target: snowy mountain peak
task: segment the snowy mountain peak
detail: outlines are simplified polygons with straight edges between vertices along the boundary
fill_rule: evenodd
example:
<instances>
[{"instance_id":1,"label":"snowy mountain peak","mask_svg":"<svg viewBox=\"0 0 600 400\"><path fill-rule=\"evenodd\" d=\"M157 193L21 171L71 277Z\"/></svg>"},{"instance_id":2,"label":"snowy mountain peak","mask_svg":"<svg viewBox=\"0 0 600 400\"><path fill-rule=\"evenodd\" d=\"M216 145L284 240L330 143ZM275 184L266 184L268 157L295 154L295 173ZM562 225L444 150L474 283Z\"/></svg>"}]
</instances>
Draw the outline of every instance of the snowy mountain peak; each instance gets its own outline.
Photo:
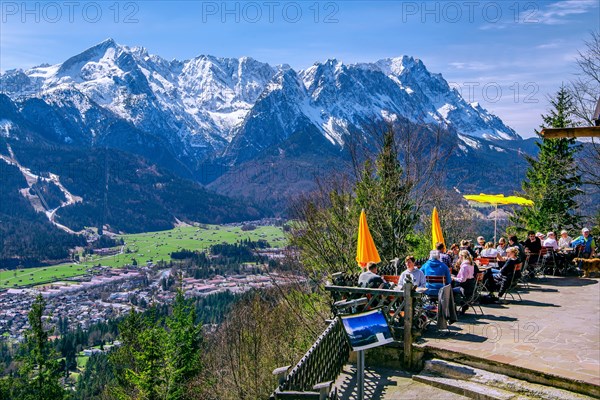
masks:
<instances>
[{"instance_id":1,"label":"snowy mountain peak","mask_svg":"<svg viewBox=\"0 0 600 400\"><path fill-rule=\"evenodd\" d=\"M160 136L174 146L185 146L179 152L203 159L234 151L243 152L245 146L251 146L257 151L284 140L300 130L319 132L333 145L341 147L348 140L350 133L364 131L366 126L380 120L395 120L399 118L421 124L441 124L452 128L463 136L491 139L519 139L518 135L498 118L480 106L466 102L457 91L452 89L441 75L430 73L420 59L406 56L382 59L373 63L346 64L335 58L316 63L305 70L296 71L288 65L272 66L249 57L229 58L201 55L185 61L168 61L142 47L126 47L109 38L57 65L42 65L25 71L13 70L0 75L0 88L13 99L39 98L85 125L111 115L143 132Z\"/></svg>"}]
</instances>

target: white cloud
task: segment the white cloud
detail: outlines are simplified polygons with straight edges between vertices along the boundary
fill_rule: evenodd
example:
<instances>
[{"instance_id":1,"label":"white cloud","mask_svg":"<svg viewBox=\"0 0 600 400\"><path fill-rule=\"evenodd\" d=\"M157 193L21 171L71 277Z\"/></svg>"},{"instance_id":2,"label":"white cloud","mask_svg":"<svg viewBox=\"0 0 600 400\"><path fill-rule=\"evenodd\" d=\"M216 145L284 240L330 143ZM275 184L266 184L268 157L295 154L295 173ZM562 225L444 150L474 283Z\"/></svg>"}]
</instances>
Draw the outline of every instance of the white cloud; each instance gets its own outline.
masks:
<instances>
[{"instance_id":1,"label":"white cloud","mask_svg":"<svg viewBox=\"0 0 600 400\"><path fill-rule=\"evenodd\" d=\"M564 45L564 41L562 40L556 40L547 43L543 43L539 45L536 46L536 49L540 49L544 50L549 49L554 49L559 48Z\"/></svg>"},{"instance_id":2,"label":"white cloud","mask_svg":"<svg viewBox=\"0 0 600 400\"><path fill-rule=\"evenodd\" d=\"M484 71L493 69L495 67L492 65L480 62L452 62L448 64L458 70Z\"/></svg>"},{"instance_id":3,"label":"white cloud","mask_svg":"<svg viewBox=\"0 0 600 400\"><path fill-rule=\"evenodd\" d=\"M584 14L589 13L591 9L598 8L599 4L598 0L564 0L549 4L549 6L535 10L530 10L522 12L520 16L520 21L527 21L531 23L539 23L549 25L563 24L567 22L567 17L574 15Z\"/></svg>"}]
</instances>

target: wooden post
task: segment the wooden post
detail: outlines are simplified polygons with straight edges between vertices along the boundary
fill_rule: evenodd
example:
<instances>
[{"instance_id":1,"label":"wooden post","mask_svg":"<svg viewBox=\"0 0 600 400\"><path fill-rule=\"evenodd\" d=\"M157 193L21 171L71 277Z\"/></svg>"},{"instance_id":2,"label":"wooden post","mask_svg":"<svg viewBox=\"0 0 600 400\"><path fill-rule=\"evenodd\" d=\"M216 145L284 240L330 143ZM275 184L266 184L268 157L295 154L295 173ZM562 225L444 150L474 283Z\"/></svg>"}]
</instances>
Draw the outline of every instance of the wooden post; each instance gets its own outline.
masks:
<instances>
[{"instance_id":1,"label":"wooden post","mask_svg":"<svg viewBox=\"0 0 600 400\"><path fill-rule=\"evenodd\" d=\"M412 321L413 317L412 296L412 289L413 287L412 282L409 281L404 284L404 366L408 369L412 368Z\"/></svg>"},{"instance_id":2,"label":"wooden post","mask_svg":"<svg viewBox=\"0 0 600 400\"><path fill-rule=\"evenodd\" d=\"M327 400L329 397L330 390L334 382L335 381L327 381L329 382L325 382L319 383L313 386L313 389L319 391L319 400Z\"/></svg>"}]
</instances>

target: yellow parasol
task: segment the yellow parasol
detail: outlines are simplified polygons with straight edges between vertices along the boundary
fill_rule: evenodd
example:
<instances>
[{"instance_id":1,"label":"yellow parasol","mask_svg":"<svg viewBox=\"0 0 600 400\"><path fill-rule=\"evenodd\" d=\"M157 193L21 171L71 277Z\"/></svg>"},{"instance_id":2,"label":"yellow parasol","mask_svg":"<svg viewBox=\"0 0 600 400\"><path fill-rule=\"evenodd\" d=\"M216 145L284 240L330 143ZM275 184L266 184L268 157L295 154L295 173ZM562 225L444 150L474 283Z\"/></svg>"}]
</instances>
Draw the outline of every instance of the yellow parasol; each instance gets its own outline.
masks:
<instances>
[{"instance_id":1,"label":"yellow parasol","mask_svg":"<svg viewBox=\"0 0 600 400\"><path fill-rule=\"evenodd\" d=\"M434 207L432 215L432 240L433 250L437 249L436 248L436 243L440 242L445 244L438 212L436 207Z\"/></svg>"},{"instance_id":2,"label":"yellow parasol","mask_svg":"<svg viewBox=\"0 0 600 400\"><path fill-rule=\"evenodd\" d=\"M381 260L368 227L365 211L363 209L360 215L358 235L357 251L356 260L361 267L365 267L368 262L372 262L379 263Z\"/></svg>"},{"instance_id":3,"label":"yellow parasol","mask_svg":"<svg viewBox=\"0 0 600 400\"><path fill-rule=\"evenodd\" d=\"M482 203L486 203L495 205L496 210L495 214L494 235L494 243L496 243L497 219L497 208L499 204L504 205L513 204L515 205L530 206L534 204L532 200L517 196L505 196L502 194L495 195L483 194L484 193L477 195L464 195L463 197L468 200L477 202Z\"/></svg>"}]
</instances>

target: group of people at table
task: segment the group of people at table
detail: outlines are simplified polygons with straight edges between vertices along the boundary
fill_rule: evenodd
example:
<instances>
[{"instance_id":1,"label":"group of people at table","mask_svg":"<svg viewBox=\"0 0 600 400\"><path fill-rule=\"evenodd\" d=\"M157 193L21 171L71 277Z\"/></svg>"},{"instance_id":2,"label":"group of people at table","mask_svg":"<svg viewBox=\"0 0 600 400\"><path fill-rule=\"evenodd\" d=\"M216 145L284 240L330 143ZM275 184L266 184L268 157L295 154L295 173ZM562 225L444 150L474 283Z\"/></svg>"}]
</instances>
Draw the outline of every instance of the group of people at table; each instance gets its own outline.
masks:
<instances>
[{"instance_id":1,"label":"group of people at table","mask_svg":"<svg viewBox=\"0 0 600 400\"><path fill-rule=\"evenodd\" d=\"M396 287L399 291L410 274L413 285L429 296L435 298L442 287L451 282L455 296L463 299L470 298L476 286L476 280L479 273L483 272L483 284L489 292L491 301L498 300L494 293L498 291L498 296L502 297L518 274L529 256L528 264L537 263L543 247L558 253L572 253L576 247L580 250L578 256L585 258L593 257L595 252L595 242L588 229L584 228L581 235L573 241L566 230L562 230L560 240L556 239L554 232L549 232L545 235L529 231L526 241L520 242L516 236L510 236L508 240L500 238L496 247L491 241L486 243L484 237L478 237L476 246L472 246L468 240L453 244L447 253L443 243L437 243L436 249L431 251L428 260L419 269L415 264L415 259L412 255L405 258L406 269L401 274ZM358 284L362 287L374 287L393 288L377 272L377 265L369 262L365 271L360 274ZM439 278L433 282L427 280L428 276L444 277L442 282ZM482 258L491 261L492 267L479 262ZM467 310L463 307L462 312Z\"/></svg>"}]
</instances>

